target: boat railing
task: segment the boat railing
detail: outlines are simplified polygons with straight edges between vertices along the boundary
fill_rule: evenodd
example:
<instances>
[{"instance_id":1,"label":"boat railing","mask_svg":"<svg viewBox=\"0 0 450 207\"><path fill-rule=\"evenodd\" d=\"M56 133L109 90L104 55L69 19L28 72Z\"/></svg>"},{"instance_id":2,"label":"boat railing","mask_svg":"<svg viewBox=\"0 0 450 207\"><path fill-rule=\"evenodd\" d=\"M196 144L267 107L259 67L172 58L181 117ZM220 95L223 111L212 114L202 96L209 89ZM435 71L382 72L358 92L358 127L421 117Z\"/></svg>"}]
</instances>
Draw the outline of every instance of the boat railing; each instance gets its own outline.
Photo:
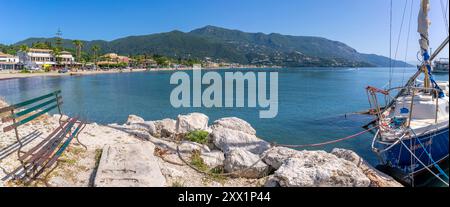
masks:
<instances>
[{"instance_id":1,"label":"boat railing","mask_svg":"<svg viewBox=\"0 0 450 207\"><path fill-rule=\"evenodd\" d=\"M372 144L372 149L374 150L375 139L380 138L380 141L382 135L380 130L384 129L387 130L392 130L387 124L383 124L384 119L380 119L380 117L383 117L383 113L380 106L379 107L377 96L376 98L376 93L380 93L388 96L392 90L406 90L411 91L411 101L408 112L408 117L407 122L403 122L406 124L402 124L401 128L404 128L405 131L402 134L402 140L407 134L406 129L411 128L411 122L413 118L414 104L414 98L417 91L422 91L426 90L428 92L433 93L434 91L436 103L435 109L436 107L435 114L435 124L439 123L438 122L439 104L439 90L434 88L415 87L409 86L411 87L397 87L386 90L382 90L371 87L367 87L369 101L370 105L375 105L375 113L378 117L379 125L378 127L379 129L374 137ZM394 145L399 143L397 141Z\"/></svg>"},{"instance_id":2,"label":"boat railing","mask_svg":"<svg viewBox=\"0 0 450 207\"><path fill-rule=\"evenodd\" d=\"M391 142L385 142L381 141L380 130L378 130L374 137L374 138L372 141L371 147L374 152L381 154L389 150L399 143L402 140L408 135L406 128L402 134L402 136L393 143ZM385 148L382 150L378 149L375 145L377 142L384 145L389 145L389 147Z\"/></svg>"}]
</instances>

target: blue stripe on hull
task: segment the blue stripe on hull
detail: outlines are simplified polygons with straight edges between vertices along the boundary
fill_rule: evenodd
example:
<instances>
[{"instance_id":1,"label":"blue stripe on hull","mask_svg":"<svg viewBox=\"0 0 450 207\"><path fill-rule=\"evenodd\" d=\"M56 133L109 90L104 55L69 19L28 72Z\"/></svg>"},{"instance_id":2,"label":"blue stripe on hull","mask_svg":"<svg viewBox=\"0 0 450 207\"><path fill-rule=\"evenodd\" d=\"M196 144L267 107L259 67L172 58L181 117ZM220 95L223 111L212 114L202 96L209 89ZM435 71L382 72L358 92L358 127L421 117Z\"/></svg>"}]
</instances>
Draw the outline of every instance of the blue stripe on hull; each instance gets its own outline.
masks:
<instances>
[{"instance_id":1,"label":"blue stripe on hull","mask_svg":"<svg viewBox=\"0 0 450 207\"><path fill-rule=\"evenodd\" d=\"M427 152L430 153L434 161L438 162L448 157L449 153L449 127L445 128L445 129L418 137L406 140L403 141L425 165L430 166L434 164L421 145L420 142L424 145ZM408 174L412 173L416 173L425 169L423 165L419 163L401 143L397 144L397 145L386 152L383 157L386 163L391 166L399 169Z\"/></svg>"}]
</instances>

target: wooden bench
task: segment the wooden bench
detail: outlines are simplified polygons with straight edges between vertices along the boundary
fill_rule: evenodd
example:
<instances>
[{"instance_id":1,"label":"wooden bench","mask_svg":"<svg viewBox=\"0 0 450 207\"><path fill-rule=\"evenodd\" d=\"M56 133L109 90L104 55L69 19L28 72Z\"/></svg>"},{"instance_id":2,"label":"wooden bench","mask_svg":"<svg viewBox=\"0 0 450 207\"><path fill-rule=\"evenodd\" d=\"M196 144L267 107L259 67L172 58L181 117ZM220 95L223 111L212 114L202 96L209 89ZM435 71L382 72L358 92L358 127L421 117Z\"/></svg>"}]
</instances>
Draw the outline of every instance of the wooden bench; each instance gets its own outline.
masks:
<instances>
[{"instance_id":1,"label":"wooden bench","mask_svg":"<svg viewBox=\"0 0 450 207\"><path fill-rule=\"evenodd\" d=\"M61 109L62 101L61 91L55 91L55 92L39 97L0 109L1 121L5 123L11 122L11 124L3 128L3 132L8 132L14 130L15 135L19 146L17 150L17 155L20 162L21 166L9 173L6 178L11 177L30 181L38 178L45 170L50 168L56 164L58 159L67 148L75 137L79 144L85 147L78 139L78 135L85 127L86 123L75 118L68 118L68 120L62 120L62 113ZM59 126L40 142L27 151L22 151L24 144L19 132L19 127L57 108L60 115Z\"/></svg>"}]
</instances>

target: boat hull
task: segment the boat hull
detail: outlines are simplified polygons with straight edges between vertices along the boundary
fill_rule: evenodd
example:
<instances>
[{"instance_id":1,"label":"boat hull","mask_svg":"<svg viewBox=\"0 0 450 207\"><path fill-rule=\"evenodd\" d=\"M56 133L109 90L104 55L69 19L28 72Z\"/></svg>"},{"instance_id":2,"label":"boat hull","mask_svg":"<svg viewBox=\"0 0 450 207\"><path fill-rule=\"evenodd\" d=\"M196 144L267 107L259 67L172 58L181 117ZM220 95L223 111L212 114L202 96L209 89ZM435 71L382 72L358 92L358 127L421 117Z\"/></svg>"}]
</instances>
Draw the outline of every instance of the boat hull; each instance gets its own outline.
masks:
<instances>
[{"instance_id":1,"label":"boat hull","mask_svg":"<svg viewBox=\"0 0 450 207\"><path fill-rule=\"evenodd\" d=\"M408 139L403 140L403 143L410 149L408 150L404 145L399 143L384 153L383 152L382 158L387 165L399 169L404 173L408 175L414 175L426 170L425 166L420 163L415 157L411 155L410 151L412 151L419 160L428 167L433 167L434 162L438 163L449 157L449 129L447 126L446 128ZM384 146L388 148L388 145Z\"/></svg>"}]
</instances>

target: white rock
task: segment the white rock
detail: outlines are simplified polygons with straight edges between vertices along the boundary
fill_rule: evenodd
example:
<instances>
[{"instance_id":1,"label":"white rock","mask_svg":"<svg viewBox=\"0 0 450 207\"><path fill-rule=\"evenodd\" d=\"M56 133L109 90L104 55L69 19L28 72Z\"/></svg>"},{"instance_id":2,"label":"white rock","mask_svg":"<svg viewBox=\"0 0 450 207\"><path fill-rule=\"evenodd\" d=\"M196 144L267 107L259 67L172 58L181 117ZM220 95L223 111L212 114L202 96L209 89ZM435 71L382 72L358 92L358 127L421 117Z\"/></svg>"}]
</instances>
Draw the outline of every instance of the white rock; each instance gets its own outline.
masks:
<instances>
[{"instance_id":1,"label":"white rock","mask_svg":"<svg viewBox=\"0 0 450 207\"><path fill-rule=\"evenodd\" d=\"M108 126L114 129L116 129L132 135L133 135L138 138L144 140L150 140L152 137L152 135L145 130L133 128L134 127L129 127L132 125L123 125L113 124L109 124Z\"/></svg>"},{"instance_id":2,"label":"white rock","mask_svg":"<svg viewBox=\"0 0 450 207\"><path fill-rule=\"evenodd\" d=\"M174 177L172 178L179 177L184 177L185 175L185 173L177 169L170 167L163 167L162 169L161 167L161 171L165 176Z\"/></svg>"},{"instance_id":3,"label":"white rock","mask_svg":"<svg viewBox=\"0 0 450 207\"><path fill-rule=\"evenodd\" d=\"M206 115L199 113L190 113L192 114L184 115L179 115L177 119L176 125L176 129L177 133L185 133L198 130L206 130L208 127L208 123L209 119Z\"/></svg>"},{"instance_id":4,"label":"white rock","mask_svg":"<svg viewBox=\"0 0 450 207\"><path fill-rule=\"evenodd\" d=\"M137 123L143 123L145 120L142 118L138 116L134 115L129 115L127 120L126 124L129 125Z\"/></svg>"},{"instance_id":5,"label":"white rock","mask_svg":"<svg viewBox=\"0 0 450 207\"><path fill-rule=\"evenodd\" d=\"M146 122L134 123L133 123L129 125L125 125L132 129L140 130L145 131L153 135L156 131L156 127L153 121L144 121Z\"/></svg>"},{"instance_id":6,"label":"white rock","mask_svg":"<svg viewBox=\"0 0 450 207\"><path fill-rule=\"evenodd\" d=\"M212 128L222 127L239 131L249 134L254 135L256 135L256 130L247 122L241 119L234 117L227 117L229 118L224 118L217 120L213 123Z\"/></svg>"},{"instance_id":7,"label":"white rock","mask_svg":"<svg viewBox=\"0 0 450 207\"><path fill-rule=\"evenodd\" d=\"M279 181L278 180L274 175L270 175L270 177L269 175L264 185L264 187L280 187Z\"/></svg>"},{"instance_id":8,"label":"white rock","mask_svg":"<svg viewBox=\"0 0 450 207\"><path fill-rule=\"evenodd\" d=\"M162 119L164 120L159 120L154 122L156 130L156 134L160 136L161 137L169 137L176 133L176 121L172 119Z\"/></svg>"},{"instance_id":9,"label":"white rock","mask_svg":"<svg viewBox=\"0 0 450 207\"><path fill-rule=\"evenodd\" d=\"M210 152L211 151L208 146L193 142L188 141L184 141L180 144L179 149L181 153L192 153L192 151L197 150L201 152L202 153Z\"/></svg>"},{"instance_id":10,"label":"white rock","mask_svg":"<svg viewBox=\"0 0 450 207\"><path fill-rule=\"evenodd\" d=\"M275 169L279 169L286 159L296 157L301 157L301 156L297 150L292 149L284 147L276 147L270 149L265 152L262 156L265 155L263 159L264 162L269 165L273 168Z\"/></svg>"},{"instance_id":11,"label":"white rock","mask_svg":"<svg viewBox=\"0 0 450 207\"><path fill-rule=\"evenodd\" d=\"M261 158L259 156L252 153L246 150L242 149L235 149L226 154L224 164L224 168L226 172L235 172L240 170L249 169L234 175L234 176L238 177L251 178L261 178L269 174L270 167L261 161L257 161ZM259 162L255 166L251 167L256 162Z\"/></svg>"},{"instance_id":12,"label":"white rock","mask_svg":"<svg viewBox=\"0 0 450 207\"><path fill-rule=\"evenodd\" d=\"M287 159L279 169L274 174L282 187L367 187L370 185L370 181L364 174L361 169L351 162L339 158L332 154L321 151L302 151L298 154L302 156Z\"/></svg>"},{"instance_id":13,"label":"white rock","mask_svg":"<svg viewBox=\"0 0 450 207\"><path fill-rule=\"evenodd\" d=\"M375 187L402 187L404 186L391 177L378 170L373 167L357 154L353 151L351 150L335 148L330 152L340 158L344 159L353 163L359 167L370 180L371 182L370 186Z\"/></svg>"},{"instance_id":14,"label":"white rock","mask_svg":"<svg viewBox=\"0 0 450 207\"><path fill-rule=\"evenodd\" d=\"M147 121L143 123L143 127L144 125L148 131L151 135L156 136L154 135L158 133L157 132L156 125L154 121Z\"/></svg>"},{"instance_id":15,"label":"white rock","mask_svg":"<svg viewBox=\"0 0 450 207\"><path fill-rule=\"evenodd\" d=\"M153 144L146 142L135 144L124 144L106 145L103 149L97 173L94 184L97 187L162 187L166 186L166 179L162 174L157 160L151 152L153 152L154 148Z\"/></svg>"},{"instance_id":16,"label":"white rock","mask_svg":"<svg viewBox=\"0 0 450 207\"><path fill-rule=\"evenodd\" d=\"M128 133L133 135L140 139L144 140L148 140L147 141L151 139L152 136L147 132L138 130L132 130L128 131Z\"/></svg>"},{"instance_id":17,"label":"white rock","mask_svg":"<svg viewBox=\"0 0 450 207\"><path fill-rule=\"evenodd\" d=\"M222 150L223 152L227 153L231 150L241 148L249 151L255 154L260 154L267 150L271 145L267 142L258 138L254 135L248 134L243 132L230 129L226 128L219 127L215 128L211 134L211 137L215 146Z\"/></svg>"},{"instance_id":18,"label":"white rock","mask_svg":"<svg viewBox=\"0 0 450 207\"><path fill-rule=\"evenodd\" d=\"M206 165L207 165L211 168L215 168L224 165L225 157L223 152L217 150L215 151L201 153L201 157Z\"/></svg>"},{"instance_id":19,"label":"white rock","mask_svg":"<svg viewBox=\"0 0 450 207\"><path fill-rule=\"evenodd\" d=\"M163 149L170 150L172 152L176 152L177 146L177 144L173 142L171 142L157 138L153 137L152 137L148 140L151 142L156 146Z\"/></svg>"}]
</instances>

